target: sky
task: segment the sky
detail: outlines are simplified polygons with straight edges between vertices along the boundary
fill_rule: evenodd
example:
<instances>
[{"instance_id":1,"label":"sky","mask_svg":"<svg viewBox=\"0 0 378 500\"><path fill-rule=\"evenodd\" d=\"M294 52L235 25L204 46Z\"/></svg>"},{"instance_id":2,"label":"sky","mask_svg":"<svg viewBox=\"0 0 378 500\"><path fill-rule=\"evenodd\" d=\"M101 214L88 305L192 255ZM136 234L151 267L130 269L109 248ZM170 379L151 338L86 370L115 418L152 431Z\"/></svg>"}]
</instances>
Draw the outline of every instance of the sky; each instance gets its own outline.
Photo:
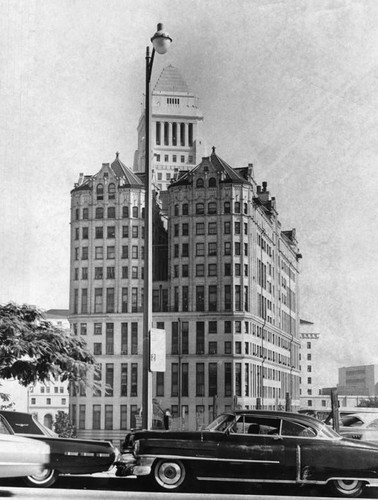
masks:
<instances>
[{"instance_id":1,"label":"sky","mask_svg":"<svg viewBox=\"0 0 378 500\"><path fill-rule=\"evenodd\" d=\"M155 57L152 82L167 64L175 65L198 98L204 115L204 136L210 150L215 145L217 154L233 167L254 163L256 182L267 181L271 196L275 196L283 231L296 228L301 254L300 298L301 318L314 323L314 331L320 333L321 383L328 386L337 383L337 367L362 364L378 364L378 274L377 269L378 221L378 2L372 0L155 0L0 0L0 303L12 302L34 304L41 308L68 308L70 225L70 191L81 174L95 174L104 162L112 162L118 150L121 160L131 168L137 141L136 129L141 110L145 81L145 50L160 21L174 40L167 55Z\"/></svg>"}]
</instances>

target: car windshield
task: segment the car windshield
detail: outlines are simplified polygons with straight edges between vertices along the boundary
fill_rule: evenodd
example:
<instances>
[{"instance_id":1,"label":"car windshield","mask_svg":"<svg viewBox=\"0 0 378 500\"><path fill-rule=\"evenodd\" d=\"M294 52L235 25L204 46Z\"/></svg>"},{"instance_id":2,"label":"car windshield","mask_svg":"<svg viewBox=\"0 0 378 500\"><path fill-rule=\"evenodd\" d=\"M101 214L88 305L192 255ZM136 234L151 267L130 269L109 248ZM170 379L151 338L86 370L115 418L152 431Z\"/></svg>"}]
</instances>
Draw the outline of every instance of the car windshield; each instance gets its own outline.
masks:
<instances>
[{"instance_id":1,"label":"car windshield","mask_svg":"<svg viewBox=\"0 0 378 500\"><path fill-rule=\"evenodd\" d=\"M348 427L355 427L363 425L363 421L358 417L354 415L346 415L341 417L341 421L343 426Z\"/></svg>"},{"instance_id":2,"label":"car windshield","mask_svg":"<svg viewBox=\"0 0 378 500\"><path fill-rule=\"evenodd\" d=\"M205 428L205 430L212 431L217 431L221 432L226 430L233 421L234 423L235 417L235 416L231 414L223 414L219 416Z\"/></svg>"}]
</instances>

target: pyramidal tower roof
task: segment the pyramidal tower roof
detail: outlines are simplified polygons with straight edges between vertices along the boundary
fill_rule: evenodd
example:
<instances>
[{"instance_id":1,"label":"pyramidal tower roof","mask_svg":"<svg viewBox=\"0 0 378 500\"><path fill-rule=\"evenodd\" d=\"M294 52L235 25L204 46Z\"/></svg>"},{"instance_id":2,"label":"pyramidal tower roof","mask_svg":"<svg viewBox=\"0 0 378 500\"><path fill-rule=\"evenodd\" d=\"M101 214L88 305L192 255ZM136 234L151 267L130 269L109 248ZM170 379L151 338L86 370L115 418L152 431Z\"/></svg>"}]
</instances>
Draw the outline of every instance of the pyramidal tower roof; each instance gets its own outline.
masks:
<instances>
[{"instance_id":1,"label":"pyramidal tower roof","mask_svg":"<svg viewBox=\"0 0 378 500\"><path fill-rule=\"evenodd\" d=\"M155 85L153 92L171 93L175 93L192 94L188 87L186 83L177 69L174 66L170 65L163 69Z\"/></svg>"}]
</instances>

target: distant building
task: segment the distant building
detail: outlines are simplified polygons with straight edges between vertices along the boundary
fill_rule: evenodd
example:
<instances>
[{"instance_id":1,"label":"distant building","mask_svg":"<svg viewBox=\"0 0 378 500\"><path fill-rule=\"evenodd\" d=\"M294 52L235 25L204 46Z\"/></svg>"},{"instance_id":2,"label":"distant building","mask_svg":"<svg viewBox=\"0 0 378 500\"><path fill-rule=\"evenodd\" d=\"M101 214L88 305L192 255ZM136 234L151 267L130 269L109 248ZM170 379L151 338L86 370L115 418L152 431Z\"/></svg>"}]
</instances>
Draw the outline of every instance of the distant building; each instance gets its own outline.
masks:
<instances>
[{"instance_id":1,"label":"distant building","mask_svg":"<svg viewBox=\"0 0 378 500\"><path fill-rule=\"evenodd\" d=\"M58 411L63 411L68 414L69 412L69 398L68 383L64 382L51 380L43 383L39 382L28 388L28 411L37 417L37 419L49 428L52 429ZM64 309L50 309L44 313L45 318L49 320L53 325L58 327L65 331L70 331L70 325L68 319L68 310Z\"/></svg>"},{"instance_id":2,"label":"distant building","mask_svg":"<svg viewBox=\"0 0 378 500\"><path fill-rule=\"evenodd\" d=\"M160 75L152 91L151 106L152 112L151 135L151 143L153 151L152 162L152 182L161 191L167 189L171 181L177 176L179 171L190 170L200 162L205 152L204 142L202 132L203 115L199 107L199 100L190 90L177 69L170 65L165 68ZM137 173L145 173L145 118L143 109L138 125L138 148L135 153L133 170Z\"/></svg>"},{"instance_id":3,"label":"distant building","mask_svg":"<svg viewBox=\"0 0 378 500\"><path fill-rule=\"evenodd\" d=\"M320 366L320 361L317 357L317 347L320 334L314 331L314 323L300 319L300 337L301 341L300 354L301 380L300 393L301 407L302 409L315 407L315 398L320 392L320 385L317 379Z\"/></svg>"},{"instance_id":4,"label":"distant building","mask_svg":"<svg viewBox=\"0 0 378 500\"><path fill-rule=\"evenodd\" d=\"M344 367L339 368L339 381L337 387L339 394L350 395L363 395L366 397L373 397L378 396L378 365L360 365L356 366Z\"/></svg>"}]
</instances>

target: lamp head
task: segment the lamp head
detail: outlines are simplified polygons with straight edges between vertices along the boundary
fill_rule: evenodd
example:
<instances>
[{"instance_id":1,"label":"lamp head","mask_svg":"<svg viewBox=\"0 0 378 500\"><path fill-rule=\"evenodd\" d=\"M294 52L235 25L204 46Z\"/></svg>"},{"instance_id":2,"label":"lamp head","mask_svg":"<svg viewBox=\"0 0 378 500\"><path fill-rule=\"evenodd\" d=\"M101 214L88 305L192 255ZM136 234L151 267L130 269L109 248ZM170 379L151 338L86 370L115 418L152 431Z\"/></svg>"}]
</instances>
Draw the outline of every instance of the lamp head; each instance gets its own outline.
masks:
<instances>
[{"instance_id":1,"label":"lamp head","mask_svg":"<svg viewBox=\"0 0 378 500\"><path fill-rule=\"evenodd\" d=\"M156 52L160 54L165 54L169 48L170 44L171 44L172 40L168 33L164 31L163 25L164 24L160 23L157 26L157 32L152 36L151 41Z\"/></svg>"}]
</instances>

